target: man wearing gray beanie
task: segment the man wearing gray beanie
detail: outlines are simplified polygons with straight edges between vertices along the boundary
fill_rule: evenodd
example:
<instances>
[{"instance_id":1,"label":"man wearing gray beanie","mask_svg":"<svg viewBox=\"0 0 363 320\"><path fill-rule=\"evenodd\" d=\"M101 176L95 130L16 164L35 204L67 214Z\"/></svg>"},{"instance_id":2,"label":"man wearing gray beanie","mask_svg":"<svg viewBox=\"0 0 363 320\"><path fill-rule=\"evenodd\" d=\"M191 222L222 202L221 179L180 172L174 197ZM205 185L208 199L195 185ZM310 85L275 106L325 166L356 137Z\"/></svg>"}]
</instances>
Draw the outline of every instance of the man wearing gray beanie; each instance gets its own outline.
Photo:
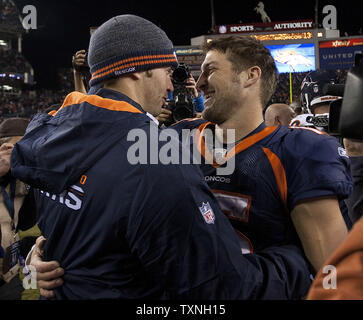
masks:
<instances>
[{"instance_id":1,"label":"man wearing gray beanie","mask_svg":"<svg viewBox=\"0 0 363 320\"><path fill-rule=\"evenodd\" d=\"M170 77L172 69L177 63L171 42L162 30L149 21L133 15L120 15L102 24L91 37L88 59L92 74L91 85L104 84L93 96L74 92L67 96L61 108L50 115L40 114L33 118L24 137L16 146L12 154L11 169L14 176L37 188L38 224L47 241L38 240L38 245L32 256L39 261L39 255L45 261L58 261L60 265L52 274L56 279L64 272L63 281L50 284L56 288L52 291L41 289L43 297L57 299L249 299L277 298L285 294L277 287L266 288L266 281L254 255L242 255L238 239L229 221L221 211L198 166L190 164L163 164L159 161L152 161L155 144L157 153L168 143L176 147L182 159L182 147L176 139L165 139L154 118L161 110L164 100L173 89ZM131 164L129 155L137 137L146 137L138 151L141 158L145 152L148 161ZM49 280L45 274L39 274L39 280ZM269 260L261 257L264 265Z\"/></svg>"},{"instance_id":2,"label":"man wearing gray beanie","mask_svg":"<svg viewBox=\"0 0 363 320\"><path fill-rule=\"evenodd\" d=\"M149 150L153 143L150 131L160 132L153 118L160 112L164 101L173 87L170 76L177 62L172 43L161 29L149 21L133 15L121 15L108 20L95 31L90 40L88 59L92 75L91 86L102 82L103 86L95 95L86 95L76 92L69 94L60 109L51 115L39 114L33 118L23 139L15 146L11 161L13 175L36 188L36 201L38 208L38 225L46 239L43 256L44 261L57 260L64 270L63 285L54 290L54 299L136 299L143 298L166 299L201 299L238 298L246 294L243 284L245 275L253 266L244 266L237 238L231 236L233 230L204 181L200 169L196 165L130 164L127 152L136 140L129 141L129 133L136 129L144 131L148 142L144 150ZM203 204L210 220L202 215ZM158 151L167 143L159 141ZM176 139L173 144L181 145Z\"/></svg>"}]
</instances>

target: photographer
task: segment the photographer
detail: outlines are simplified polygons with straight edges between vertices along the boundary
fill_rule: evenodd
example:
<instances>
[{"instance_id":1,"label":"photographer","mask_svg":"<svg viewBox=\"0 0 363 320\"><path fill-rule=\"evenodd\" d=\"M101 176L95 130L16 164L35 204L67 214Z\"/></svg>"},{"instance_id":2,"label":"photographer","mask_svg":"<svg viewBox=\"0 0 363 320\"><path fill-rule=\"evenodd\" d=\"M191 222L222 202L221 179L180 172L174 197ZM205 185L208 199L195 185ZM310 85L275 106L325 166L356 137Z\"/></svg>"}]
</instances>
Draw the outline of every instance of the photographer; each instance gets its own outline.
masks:
<instances>
[{"instance_id":1,"label":"photographer","mask_svg":"<svg viewBox=\"0 0 363 320\"><path fill-rule=\"evenodd\" d=\"M192 95L192 99L195 107L195 112L199 113L203 112L204 108L204 98L202 94L197 89L195 80L193 76L190 76L186 81L186 87L191 95Z\"/></svg>"},{"instance_id":2,"label":"photographer","mask_svg":"<svg viewBox=\"0 0 363 320\"><path fill-rule=\"evenodd\" d=\"M179 67L174 70L173 75L174 93L170 91L168 96L169 100L166 104L161 113L156 117L159 122L159 125L163 125L167 126L185 118L192 118L196 116L204 110L204 97L197 89L195 79L189 72L188 68L184 65L180 63ZM177 114L173 113L178 108Z\"/></svg>"},{"instance_id":3,"label":"photographer","mask_svg":"<svg viewBox=\"0 0 363 320\"><path fill-rule=\"evenodd\" d=\"M10 170L10 156L16 142L20 140L25 133L29 120L22 118L8 118L0 124L0 196L0 300L20 300L24 289L19 278L20 268L20 257L25 256L35 241L35 237L40 235L39 229L35 226L36 220L35 206L32 189L27 189L24 183L12 176Z\"/></svg>"},{"instance_id":4,"label":"photographer","mask_svg":"<svg viewBox=\"0 0 363 320\"><path fill-rule=\"evenodd\" d=\"M279 103L276 103L269 105L266 110L264 115L265 121L266 126L274 126L289 125L289 124L294 117L295 113L292 107L286 104Z\"/></svg>"},{"instance_id":5,"label":"photographer","mask_svg":"<svg viewBox=\"0 0 363 320\"><path fill-rule=\"evenodd\" d=\"M74 79L75 91L77 91L86 94L87 92L85 84L86 77L85 76L85 68L88 68L86 64L86 50L78 50L72 58L72 62Z\"/></svg>"}]
</instances>

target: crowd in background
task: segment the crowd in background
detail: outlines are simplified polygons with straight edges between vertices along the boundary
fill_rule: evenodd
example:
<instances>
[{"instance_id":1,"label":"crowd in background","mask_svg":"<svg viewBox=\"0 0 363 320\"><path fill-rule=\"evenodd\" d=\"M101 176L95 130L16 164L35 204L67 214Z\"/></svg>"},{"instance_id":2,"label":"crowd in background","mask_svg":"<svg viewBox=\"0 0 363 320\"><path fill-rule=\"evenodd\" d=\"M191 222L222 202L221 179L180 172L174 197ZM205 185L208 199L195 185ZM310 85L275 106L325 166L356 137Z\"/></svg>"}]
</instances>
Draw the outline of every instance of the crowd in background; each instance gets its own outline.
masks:
<instances>
[{"instance_id":1,"label":"crowd in background","mask_svg":"<svg viewBox=\"0 0 363 320\"><path fill-rule=\"evenodd\" d=\"M32 115L38 112L42 112L52 105L62 103L67 94L74 91L74 87L73 72L71 68L64 68L59 70L58 75L58 90L40 90L29 92L25 91L19 94L6 94L0 91L0 118L13 117L24 117L28 118ZM283 103L290 104L290 82L288 73L283 73L279 75L279 80L276 92L271 99L271 103ZM308 72L304 72L302 73L292 73L292 99L294 106L300 106L300 89L301 83ZM348 71L341 70L337 70L337 79L345 80Z\"/></svg>"},{"instance_id":2,"label":"crowd in background","mask_svg":"<svg viewBox=\"0 0 363 320\"><path fill-rule=\"evenodd\" d=\"M12 2L8 0L0 0L0 25L13 26L19 26L20 24L19 15L16 6L14 6Z\"/></svg>"},{"instance_id":3,"label":"crowd in background","mask_svg":"<svg viewBox=\"0 0 363 320\"><path fill-rule=\"evenodd\" d=\"M12 95L7 95L3 93L0 93L0 119L13 117L17 117L30 118L34 114L39 112L43 112L49 107L55 104L61 103L64 99L67 93L64 91L40 90L42 91L29 92L18 95L10 94Z\"/></svg>"},{"instance_id":4,"label":"crowd in background","mask_svg":"<svg viewBox=\"0 0 363 320\"><path fill-rule=\"evenodd\" d=\"M0 90L0 119L11 117L22 117L29 118L34 114L45 110L52 105L62 103L66 95L74 90L73 68L63 68L58 70L58 84L56 90L39 90L25 91L17 90L11 93ZM281 73L279 76L278 85L276 90L270 101L271 104L278 103L292 104L297 109L300 105L300 89L302 81L308 72L297 72L291 74L292 92L292 100L290 96L290 73ZM12 72L22 74L25 72L29 72L31 67L23 55L14 50L5 49L0 47L0 73ZM338 83L344 83L347 74L347 70L336 70ZM7 8L6 4L7 0L0 0L1 8ZM4 9L7 13L10 9Z\"/></svg>"},{"instance_id":5,"label":"crowd in background","mask_svg":"<svg viewBox=\"0 0 363 320\"><path fill-rule=\"evenodd\" d=\"M6 49L0 47L0 73L8 72L21 73L29 72L31 68L29 64L23 55L15 50Z\"/></svg>"}]
</instances>

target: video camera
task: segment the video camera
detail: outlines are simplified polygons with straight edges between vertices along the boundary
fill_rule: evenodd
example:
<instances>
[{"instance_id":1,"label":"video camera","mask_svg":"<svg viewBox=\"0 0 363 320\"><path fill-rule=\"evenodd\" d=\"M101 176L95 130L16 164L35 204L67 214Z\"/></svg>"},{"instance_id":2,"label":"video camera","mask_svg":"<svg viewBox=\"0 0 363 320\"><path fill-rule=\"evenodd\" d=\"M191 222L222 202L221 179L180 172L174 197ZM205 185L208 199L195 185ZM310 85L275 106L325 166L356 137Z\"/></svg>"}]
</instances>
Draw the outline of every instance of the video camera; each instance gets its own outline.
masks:
<instances>
[{"instance_id":1,"label":"video camera","mask_svg":"<svg viewBox=\"0 0 363 320\"><path fill-rule=\"evenodd\" d=\"M165 108L172 111L172 116L173 122L168 124L168 125L186 118L191 118L195 117L195 109L191 94L189 94L187 89L185 85L185 81L191 76L189 69L184 63L180 63L177 68L173 71L172 78L172 82L174 87L173 98L168 104Z\"/></svg>"},{"instance_id":2,"label":"video camera","mask_svg":"<svg viewBox=\"0 0 363 320\"><path fill-rule=\"evenodd\" d=\"M357 53L355 56L355 63L348 73L345 85L338 85L330 84L325 86L324 89L325 94L337 95L338 96L343 96L343 98L332 102L330 105L329 119L328 132L334 135L339 135L346 138L363 140L363 54Z\"/></svg>"}]
</instances>

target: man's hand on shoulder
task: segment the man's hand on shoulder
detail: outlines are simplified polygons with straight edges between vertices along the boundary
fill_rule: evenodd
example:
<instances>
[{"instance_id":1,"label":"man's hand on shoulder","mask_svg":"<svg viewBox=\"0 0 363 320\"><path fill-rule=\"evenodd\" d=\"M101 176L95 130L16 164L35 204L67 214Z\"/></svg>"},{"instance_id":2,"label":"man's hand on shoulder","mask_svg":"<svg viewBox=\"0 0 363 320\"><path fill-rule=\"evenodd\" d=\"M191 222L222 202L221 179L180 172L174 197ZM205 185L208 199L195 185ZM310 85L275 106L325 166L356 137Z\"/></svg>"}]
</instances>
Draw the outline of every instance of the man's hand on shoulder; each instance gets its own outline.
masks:
<instances>
[{"instance_id":1,"label":"man's hand on shoulder","mask_svg":"<svg viewBox=\"0 0 363 320\"><path fill-rule=\"evenodd\" d=\"M43 250L46 240L43 236L37 238L35 247L31 255L30 263L29 264L35 268L37 272L37 285L40 290L40 294L44 297L48 299L54 297L53 289L57 288L63 284L63 280L61 278L64 274L64 269L60 267L59 263L56 261L52 261L46 262L42 260Z\"/></svg>"}]
</instances>

